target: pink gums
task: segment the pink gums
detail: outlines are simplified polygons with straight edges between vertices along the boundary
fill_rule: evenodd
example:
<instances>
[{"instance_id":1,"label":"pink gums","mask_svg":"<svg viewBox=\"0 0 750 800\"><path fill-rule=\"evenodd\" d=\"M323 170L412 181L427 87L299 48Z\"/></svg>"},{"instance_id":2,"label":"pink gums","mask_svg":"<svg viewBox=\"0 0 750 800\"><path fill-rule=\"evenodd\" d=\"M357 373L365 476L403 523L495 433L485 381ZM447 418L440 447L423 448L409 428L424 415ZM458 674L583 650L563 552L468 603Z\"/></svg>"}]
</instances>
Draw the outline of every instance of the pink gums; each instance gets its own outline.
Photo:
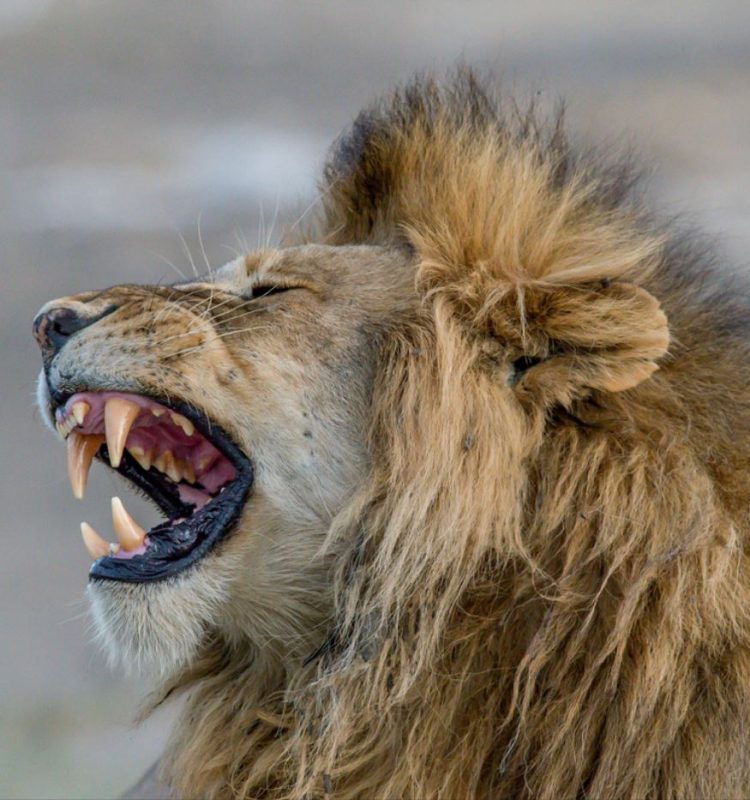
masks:
<instances>
[{"instance_id":1,"label":"pink gums","mask_svg":"<svg viewBox=\"0 0 750 800\"><path fill-rule=\"evenodd\" d=\"M224 486L236 477L236 468L212 443L196 430L190 435L172 421L169 409L150 399L136 394L106 391L78 393L69 398L64 409L58 409L56 416L61 423L70 415L73 404L84 401L90 408L83 424L75 429L81 434L104 434L104 408L107 400L117 397L136 404L141 408L141 412L134 422L126 443L126 449L139 447L146 451L153 451L155 458L170 450L176 458L190 463L195 473L196 480L206 491L182 481L178 487L181 498L186 502L193 503L199 508L210 500ZM154 410L161 413L156 416Z\"/></svg>"}]
</instances>

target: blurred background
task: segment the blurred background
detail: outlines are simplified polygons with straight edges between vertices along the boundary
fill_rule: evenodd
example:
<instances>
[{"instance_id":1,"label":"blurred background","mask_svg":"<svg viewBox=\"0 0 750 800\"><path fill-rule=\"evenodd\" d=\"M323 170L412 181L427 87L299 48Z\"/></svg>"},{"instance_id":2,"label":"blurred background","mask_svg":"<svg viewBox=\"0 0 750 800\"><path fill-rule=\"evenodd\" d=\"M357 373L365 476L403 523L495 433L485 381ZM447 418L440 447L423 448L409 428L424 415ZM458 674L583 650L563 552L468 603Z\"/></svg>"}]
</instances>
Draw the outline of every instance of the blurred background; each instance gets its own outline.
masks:
<instances>
[{"instance_id":1,"label":"blurred background","mask_svg":"<svg viewBox=\"0 0 750 800\"><path fill-rule=\"evenodd\" d=\"M76 502L67 485L64 447L44 430L33 404L39 360L29 323L46 299L119 282L165 282L221 263L269 238L308 207L327 145L363 104L416 69L448 67L458 59L492 70L523 97L539 92L544 102L567 98L569 126L586 140L634 144L654 171L651 194L666 212L686 215L716 235L727 257L744 269L750 264L750 10L747 0L607 0L527 0L523 3L381 0L377 3L345 2L130 0L0 0L0 236L3 282L0 292L0 448L4 458L0 494L3 517L0 568L0 798L105 798L122 792L159 754L170 722L169 711L136 730L131 725L146 683L109 670L92 640L83 594L89 564L77 528L83 518L103 532L111 530L107 499L120 489L95 466L86 501ZM129 497L126 506L150 525L155 515Z\"/></svg>"}]
</instances>

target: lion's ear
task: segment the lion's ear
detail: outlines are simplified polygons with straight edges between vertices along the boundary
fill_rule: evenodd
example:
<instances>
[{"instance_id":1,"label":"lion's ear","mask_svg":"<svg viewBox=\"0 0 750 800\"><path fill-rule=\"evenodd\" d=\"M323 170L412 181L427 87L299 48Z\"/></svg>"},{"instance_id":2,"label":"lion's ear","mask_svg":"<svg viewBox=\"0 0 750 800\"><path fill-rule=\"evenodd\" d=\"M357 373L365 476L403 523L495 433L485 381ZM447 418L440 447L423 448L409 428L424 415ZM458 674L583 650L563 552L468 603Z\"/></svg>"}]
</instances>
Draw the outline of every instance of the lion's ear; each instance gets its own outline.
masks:
<instances>
[{"instance_id":1,"label":"lion's ear","mask_svg":"<svg viewBox=\"0 0 750 800\"><path fill-rule=\"evenodd\" d=\"M670 339L667 319L656 298L644 289L633 284L605 281L594 288L563 287L530 291L526 297L525 324L528 331L528 339L544 350L545 355L519 378L517 386L520 391L541 395L550 401L568 402L593 390L619 392L632 388L651 376L658 368L658 361L667 351Z\"/></svg>"}]
</instances>

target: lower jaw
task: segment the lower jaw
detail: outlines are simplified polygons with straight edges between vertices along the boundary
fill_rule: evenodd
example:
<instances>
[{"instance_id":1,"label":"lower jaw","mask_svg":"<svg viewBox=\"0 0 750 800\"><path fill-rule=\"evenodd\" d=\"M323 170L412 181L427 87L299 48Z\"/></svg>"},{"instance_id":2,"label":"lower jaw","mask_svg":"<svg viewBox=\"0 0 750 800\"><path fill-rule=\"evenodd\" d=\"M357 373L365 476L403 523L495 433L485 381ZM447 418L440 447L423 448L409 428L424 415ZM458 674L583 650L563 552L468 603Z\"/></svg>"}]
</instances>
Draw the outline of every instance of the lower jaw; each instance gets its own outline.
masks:
<instances>
[{"instance_id":1,"label":"lower jaw","mask_svg":"<svg viewBox=\"0 0 750 800\"><path fill-rule=\"evenodd\" d=\"M222 542L236 527L252 485L252 469L248 462L245 472L239 471L237 478L223 490L222 494L188 519L178 523L165 522L148 532L146 545L143 552L125 557L102 557L92 564L89 574L90 580L106 580L133 583L143 583L165 580L181 573L195 564Z\"/></svg>"}]
</instances>

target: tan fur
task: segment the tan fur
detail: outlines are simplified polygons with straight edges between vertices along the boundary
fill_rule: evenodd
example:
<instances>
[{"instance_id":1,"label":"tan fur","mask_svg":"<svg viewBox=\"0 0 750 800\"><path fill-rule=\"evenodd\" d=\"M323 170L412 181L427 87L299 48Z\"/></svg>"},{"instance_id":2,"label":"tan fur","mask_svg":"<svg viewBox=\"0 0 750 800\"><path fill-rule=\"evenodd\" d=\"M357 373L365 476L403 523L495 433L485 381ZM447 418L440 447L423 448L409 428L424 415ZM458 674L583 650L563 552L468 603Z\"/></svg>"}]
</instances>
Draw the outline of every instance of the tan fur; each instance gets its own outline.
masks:
<instances>
[{"instance_id":1,"label":"tan fur","mask_svg":"<svg viewBox=\"0 0 750 800\"><path fill-rule=\"evenodd\" d=\"M203 406L238 439L259 466L258 485L237 533L172 591L175 621L211 580L225 596L185 623L200 645L167 661L170 673L159 698L187 691L186 709L172 742L164 773L179 796L222 798L643 798L741 798L750 794L746 731L750 722L750 515L750 296L689 239L651 221L632 198L628 169L610 168L566 143L559 124L542 125L534 113L500 113L470 73L443 87L419 80L360 117L333 150L322 189L323 216L308 242L232 264L214 280L219 293L266 269L308 283L316 300L282 300L283 320L261 313L232 343L205 329L215 355L200 346L165 383L176 395ZM298 448L299 413L310 394L315 397L317 460L310 464ZM189 301L156 293L163 321L175 302L174 329L196 325ZM125 604L142 629L149 626L139 602L93 587L110 610ZM95 358L80 351L69 356L69 367L95 372ZM123 360L123 376L145 369ZM233 366L243 377L220 385Z\"/></svg>"}]
</instances>

